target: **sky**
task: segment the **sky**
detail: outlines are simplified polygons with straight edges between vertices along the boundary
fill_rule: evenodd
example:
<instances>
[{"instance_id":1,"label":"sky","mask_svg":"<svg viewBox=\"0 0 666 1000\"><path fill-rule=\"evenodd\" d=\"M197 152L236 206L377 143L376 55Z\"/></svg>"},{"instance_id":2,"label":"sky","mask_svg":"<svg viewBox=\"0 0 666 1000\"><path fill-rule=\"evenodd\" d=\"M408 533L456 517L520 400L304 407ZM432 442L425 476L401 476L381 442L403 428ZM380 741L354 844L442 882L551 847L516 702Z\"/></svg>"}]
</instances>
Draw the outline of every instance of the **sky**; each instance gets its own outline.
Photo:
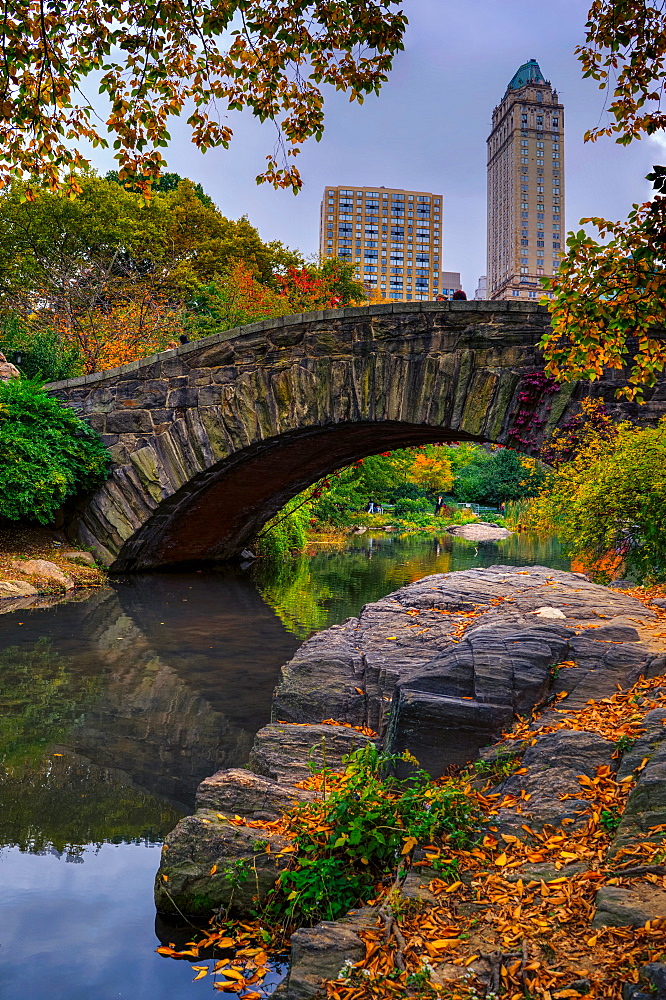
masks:
<instances>
[{"instance_id":1,"label":"sky","mask_svg":"<svg viewBox=\"0 0 666 1000\"><path fill-rule=\"evenodd\" d=\"M201 155L189 141L187 127L179 121L171 128L172 144L164 151L169 169L201 183L225 215L234 219L246 214L265 240L277 239L309 256L318 252L319 206L324 185L391 187L431 191L444 195L443 270L461 271L464 289L473 294L479 276L486 273L486 147L493 107L500 101L513 74L527 59L537 58L545 78L555 86L565 107L566 228L577 228L581 217L600 216L612 219L625 218L633 202L648 200L651 185L643 179L653 165L666 159L666 137L648 138L624 148L607 138L592 144L583 142L584 131L603 122L605 97L594 81L584 80L574 49L583 41L588 0L559 0L548 4L501 0L404 0L403 8L410 22L405 39L405 50L396 57L390 78L379 94L358 105L332 90L326 92L326 120L323 140L307 143L297 160L304 186L298 195L254 183L274 145L274 126L260 124L250 115L234 113L228 116L235 135L229 150L217 149ZM105 170L113 166L111 153L94 156L96 165Z\"/></svg>"}]
</instances>

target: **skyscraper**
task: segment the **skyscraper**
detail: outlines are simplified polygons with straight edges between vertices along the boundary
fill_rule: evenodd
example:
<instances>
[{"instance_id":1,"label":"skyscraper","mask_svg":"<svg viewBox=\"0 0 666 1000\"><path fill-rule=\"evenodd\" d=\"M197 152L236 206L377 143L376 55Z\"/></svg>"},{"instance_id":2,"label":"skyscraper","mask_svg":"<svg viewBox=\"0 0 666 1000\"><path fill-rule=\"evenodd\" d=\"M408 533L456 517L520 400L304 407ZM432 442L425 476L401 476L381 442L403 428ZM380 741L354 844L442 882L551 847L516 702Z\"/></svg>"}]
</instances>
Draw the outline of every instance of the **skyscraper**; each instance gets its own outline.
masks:
<instances>
[{"instance_id":1,"label":"skyscraper","mask_svg":"<svg viewBox=\"0 0 666 1000\"><path fill-rule=\"evenodd\" d=\"M335 257L354 262L356 278L364 282L369 292L376 292L378 297L405 301L434 299L440 289L442 196L430 193L398 189L355 187L327 187L322 198L320 213L320 254L322 258Z\"/></svg>"},{"instance_id":2,"label":"skyscraper","mask_svg":"<svg viewBox=\"0 0 666 1000\"><path fill-rule=\"evenodd\" d=\"M487 295L489 299L539 299L543 293L539 280L540 276L551 275L559 267L565 229L564 210L564 110L556 91L544 77L536 60L532 59L520 67L510 82L502 100L493 111L492 130L488 140L488 278Z\"/></svg>"}]
</instances>

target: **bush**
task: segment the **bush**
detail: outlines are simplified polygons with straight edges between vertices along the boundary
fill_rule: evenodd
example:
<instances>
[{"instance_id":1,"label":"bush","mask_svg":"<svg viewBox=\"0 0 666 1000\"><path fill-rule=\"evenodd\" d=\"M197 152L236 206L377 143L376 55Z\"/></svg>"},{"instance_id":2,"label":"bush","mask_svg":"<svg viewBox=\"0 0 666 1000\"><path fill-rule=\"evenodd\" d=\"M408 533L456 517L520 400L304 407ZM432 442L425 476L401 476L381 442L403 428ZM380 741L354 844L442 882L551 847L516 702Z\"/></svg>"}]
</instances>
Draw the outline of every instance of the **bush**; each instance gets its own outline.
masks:
<instances>
[{"instance_id":1,"label":"bush","mask_svg":"<svg viewBox=\"0 0 666 1000\"><path fill-rule=\"evenodd\" d=\"M461 469L454 486L454 494L459 501L494 506L510 500L532 495L538 492L544 478L542 470L534 461L521 456L509 449L501 449L489 454L480 449L474 461Z\"/></svg>"},{"instance_id":2,"label":"bush","mask_svg":"<svg viewBox=\"0 0 666 1000\"><path fill-rule=\"evenodd\" d=\"M59 335L53 329L47 329L31 331L14 316L7 316L2 321L0 329L0 350L6 355L7 359L17 366L25 378L47 382L53 382L75 377L83 373L83 364L79 349L74 346L67 346Z\"/></svg>"},{"instance_id":3,"label":"bush","mask_svg":"<svg viewBox=\"0 0 666 1000\"><path fill-rule=\"evenodd\" d=\"M579 559L594 572L600 581L628 572L640 581L659 582L666 579L666 417L656 427L640 429L629 423L618 424L612 440L600 434L591 437L572 461L562 465L549 479L545 491L529 508L531 527L554 528L569 553Z\"/></svg>"},{"instance_id":4,"label":"bush","mask_svg":"<svg viewBox=\"0 0 666 1000\"><path fill-rule=\"evenodd\" d=\"M297 851L293 869L282 872L275 897L269 905L269 913L284 914L288 925L317 922L322 919L335 920L376 890L377 883L392 876L401 860L419 844L430 844L440 837L453 848L469 847L476 842L480 821L479 803L467 787L452 780L435 785L426 772L418 770L403 780L386 773L399 762L416 763L411 754L385 755L371 743L345 757L346 770L343 777L332 775L327 780L326 799L296 806L290 813Z\"/></svg>"},{"instance_id":5,"label":"bush","mask_svg":"<svg viewBox=\"0 0 666 1000\"><path fill-rule=\"evenodd\" d=\"M264 527L257 537L256 546L256 553L262 557L278 560L290 555L303 551L307 543L307 532L310 526L311 512L311 503L303 503L303 494L299 494L287 503Z\"/></svg>"},{"instance_id":6,"label":"bush","mask_svg":"<svg viewBox=\"0 0 666 1000\"><path fill-rule=\"evenodd\" d=\"M109 456L97 433L58 400L50 397L37 383L21 379L0 382L0 516L13 520L33 520L45 525L52 523L55 513L65 500L78 492L91 489L106 478L109 465Z\"/></svg>"},{"instance_id":7,"label":"bush","mask_svg":"<svg viewBox=\"0 0 666 1000\"><path fill-rule=\"evenodd\" d=\"M408 518L413 515L422 515L426 514L433 515L434 511L434 502L427 498L411 499L406 497L402 497L395 502L394 509L395 515Z\"/></svg>"}]
</instances>

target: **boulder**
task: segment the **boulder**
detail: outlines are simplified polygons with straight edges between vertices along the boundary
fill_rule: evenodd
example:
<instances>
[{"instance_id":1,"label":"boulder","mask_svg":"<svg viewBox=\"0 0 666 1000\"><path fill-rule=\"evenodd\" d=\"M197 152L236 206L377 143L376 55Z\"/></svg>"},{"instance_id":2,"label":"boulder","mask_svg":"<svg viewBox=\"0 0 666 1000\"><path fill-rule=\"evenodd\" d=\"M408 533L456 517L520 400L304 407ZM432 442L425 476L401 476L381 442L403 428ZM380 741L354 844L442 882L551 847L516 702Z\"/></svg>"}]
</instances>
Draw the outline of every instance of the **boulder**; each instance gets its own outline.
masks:
<instances>
[{"instance_id":1,"label":"boulder","mask_svg":"<svg viewBox=\"0 0 666 1000\"><path fill-rule=\"evenodd\" d=\"M20 572L25 574L38 576L48 581L52 581L61 585L67 590L74 589L75 583L53 563L47 560L39 559L33 559L31 560L17 560L12 563L13 568Z\"/></svg>"},{"instance_id":2,"label":"boulder","mask_svg":"<svg viewBox=\"0 0 666 1000\"><path fill-rule=\"evenodd\" d=\"M505 808L500 810L497 819L498 831L525 839L524 823L536 830L547 825L558 827L566 820L568 830L585 824L589 815L589 803L582 798L575 797L580 790L579 776L593 777L600 766L613 764L614 743L595 734L574 730L561 730L538 737L536 744L527 748L523 756L521 770L526 769L527 773L515 773L492 790L502 795L511 795L520 799L524 792L530 799L521 803L521 814ZM563 800L562 795L572 796Z\"/></svg>"},{"instance_id":3,"label":"boulder","mask_svg":"<svg viewBox=\"0 0 666 1000\"><path fill-rule=\"evenodd\" d=\"M265 727L257 733L251 752L249 766L253 772L271 779L283 786L290 786L311 776L314 770L326 769L336 771L342 769L342 757L369 743L369 737L349 727L325 725L290 725L274 723Z\"/></svg>"},{"instance_id":4,"label":"boulder","mask_svg":"<svg viewBox=\"0 0 666 1000\"><path fill-rule=\"evenodd\" d=\"M601 886L596 895L596 912L592 923L595 928L607 926L625 926L642 927L647 921L662 920L666 919L666 890L651 884L641 883L627 887L612 885Z\"/></svg>"},{"instance_id":5,"label":"boulder","mask_svg":"<svg viewBox=\"0 0 666 1000\"><path fill-rule=\"evenodd\" d=\"M218 771L212 776L203 780L199 786L196 795L196 809L212 810L231 816L237 815L254 820L276 820L297 801L305 801L314 798L313 793L290 786L285 786L272 779L256 774L247 769L237 768Z\"/></svg>"},{"instance_id":6,"label":"boulder","mask_svg":"<svg viewBox=\"0 0 666 1000\"><path fill-rule=\"evenodd\" d=\"M200 810L193 816L185 817L167 837L163 846L160 866L155 879L155 904L158 912L208 916L220 909L239 919L249 918L274 886L279 874L288 864L289 855L279 853L291 844L287 839L267 830L233 824L209 810ZM268 845L271 853L265 853Z\"/></svg>"},{"instance_id":7,"label":"boulder","mask_svg":"<svg viewBox=\"0 0 666 1000\"><path fill-rule=\"evenodd\" d=\"M32 585L26 581L0 581L0 599L32 596L38 593L37 589Z\"/></svg>"},{"instance_id":8,"label":"boulder","mask_svg":"<svg viewBox=\"0 0 666 1000\"><path fill-rule=\"evenodd\" d=\"M82 550L66 550L61 553L63 559L92 568L96 568L96 562L92 553Z\"/></svg>"},{"instance_id":9,"label":"boulder","mask_svg":"<svg viewBox=\"0 0 666 1000\"><path fill-rule=\"evenodd\" d=\"M666 724L666 709L655 709L644 716L645 733L623 757L618 774L621 778L633 773L646 758L648 762L639 774L637 782L628 799L621 821L609 850L609 857L614 857L620 850L631 847L633 842L644 842L650 840L666 844L663 832L651 833L651 828L666 824Z\"/></svg>"},{"instance_id":10,"label":"boulder","mask_svg":"<svg viewBox=\"0 0 666 1000\"><path fill-rule=\"evenodd\" d=\"M365 955L365 945L358 934L359 930L375 926L377 922L377 911L368 907L357 911L351 911L347 916L335 921L324 921L310 928L300 928L291 936L291 959L290 970L281 990L281 995L287 1000L309 1000L319 993L325 980L338 978L346 966L361 960Z\"/></svg>"},{"instance_id":11,"label":"boulder","mask_svg":"<svg viewBox=\"0 0 666 1000\"><path fill-rule=\"evenodd\" d=\"M666 963L649 963L641 968L639 972L640 984L624 984L622 996L623 1000L666 1000Z\"/></svg>"},{"instance_id":12,"label":"boulder","mask_svg":"<svg viewBox=\"0 0 666 1000\"><path fill-rule=\"evenodd\" d=\"M452 525L446 528L447 533L472 541L484 541L499 540L507 538L511 536L512 532L505 528L492 523L484 522L475 522L460 526Z\"/></svg>"},{"instance_id":13,"label":"boulder","mask_svg":"<svg viewBox=\"0 0 666 1000\"><path fill-rule=\"evenodd\" d=\"M578 708L590 699L610 696L618 685L632 684L643 673L649 674L656 655L639 641L634 620L653 621L656 615L630 595L592 584L581 575L537 567L495 567L429 576L364 607L358 617L311 637L284 668L275 693L273 719L312 724L331 717L356 725L367 725L378 731L390 751L411 750L429 771L438 776L450 765L472 760L481 747L493 741L516 713L527 713L560 690L569 693L567 707ZM558 674L557 663L573 660L577 665Z\"/></svg>"}]
</instances>

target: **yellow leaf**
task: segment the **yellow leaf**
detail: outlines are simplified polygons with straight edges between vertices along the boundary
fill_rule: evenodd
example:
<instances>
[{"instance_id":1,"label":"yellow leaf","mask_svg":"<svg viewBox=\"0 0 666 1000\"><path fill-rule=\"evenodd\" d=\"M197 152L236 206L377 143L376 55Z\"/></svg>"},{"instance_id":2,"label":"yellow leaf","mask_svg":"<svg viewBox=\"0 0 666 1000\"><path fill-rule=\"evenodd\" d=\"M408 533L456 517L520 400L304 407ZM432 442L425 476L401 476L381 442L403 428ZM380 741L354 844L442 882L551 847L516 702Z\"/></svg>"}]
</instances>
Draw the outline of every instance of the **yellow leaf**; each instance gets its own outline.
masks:
<instances>
[{"instance_id":1,"label":"yellow leaf","mask_svg":"<svg viewBox=\"0 0 666 1000\"><path fill-rule=\"evenodd\" d=\"M216 947L221 948L229 948L234 946L235 942L233 938L227 937L222 937L214 942Z\"/></svg>"},{"instance_id":2,"label":"yellow leaf","mask_svg":"<svg viewBox=\"0 0 666 1000\"><path fill-rule=\"evenodd\" d=\"M217 872L218 868L217 864L214 864L211 868L209 874L209 875L213 875Z\"/></svg>"},{"instance_id":3,"label":"yellow leaf","mask_svg":"<svg viewBox=\"0 0 666 1000\"><path fill-rule=\"evenodd\" d=\"M227 968L220 970L221 974L230 979L237 980L243 980L244 982L245 977L243 974L232 968Z\"/></svg>"},{"instance_id":4,"label":"yellow leaf","mask_svg":"<svg viewBox=\"0 0 666 1000\"><path fill-rule=\"evenodd\" d=\"M417 838L410 836L404 839L404 845L401 854L405 855L412 851L418 842Z\"/></svg>"},{"instance_id":5,"label":"yellow leaf","mask_svg":"<svg viewBox=\"0 0 666 1000\"><path fill-rule=\"evenodd\" d=\"M439 939L429 942L431 948L438 950L444 950L450 948L456 947L460 944L460 940L457 938L450 938L448 939Z\"/></svg>"},{"instance_id":6,"label":"yellow leaf","mask_svg":"<svg viewBox=\"0 0 666 1000\"><path fill-rule=\"evenodd\" d=\"M598 935L594 935L587 939L586 938L586 943L589 947L593 947L596 944L598 939Z\"/></svg>"},{"instance_id":7,"label":"yellow leaf","mask_svg":"<svg viewBox=\"0 0 666 1000\"><path fill-rule=\"evenodd\" d=\"M494 864L499 867L504 867L507 863L507 857L506 853L502 853L494 860Z\"/></svg>"},{"instance_id":8,"label":"yellow leaf","mask_svg":"<svg viewBox=\"0 0 666 1000\"><path fill-rule=\"evenodd\" d=\"M193 981L195 981L203 978L207 976L209 971L208 968L202 968L201 971L198 971L196 976L195 976Z\"/></svg>"},{"instance_id":9,"label":"yellow leaf","mask_svg":"<svg viewBox=\"0 0 666 1000\"><path fill-rule=\"evenodd\" d=\"M455 882L446 888L445 893L449 893L453 892L459 888L463 884L460 880Z\"/></svg>"}]
</instances>

